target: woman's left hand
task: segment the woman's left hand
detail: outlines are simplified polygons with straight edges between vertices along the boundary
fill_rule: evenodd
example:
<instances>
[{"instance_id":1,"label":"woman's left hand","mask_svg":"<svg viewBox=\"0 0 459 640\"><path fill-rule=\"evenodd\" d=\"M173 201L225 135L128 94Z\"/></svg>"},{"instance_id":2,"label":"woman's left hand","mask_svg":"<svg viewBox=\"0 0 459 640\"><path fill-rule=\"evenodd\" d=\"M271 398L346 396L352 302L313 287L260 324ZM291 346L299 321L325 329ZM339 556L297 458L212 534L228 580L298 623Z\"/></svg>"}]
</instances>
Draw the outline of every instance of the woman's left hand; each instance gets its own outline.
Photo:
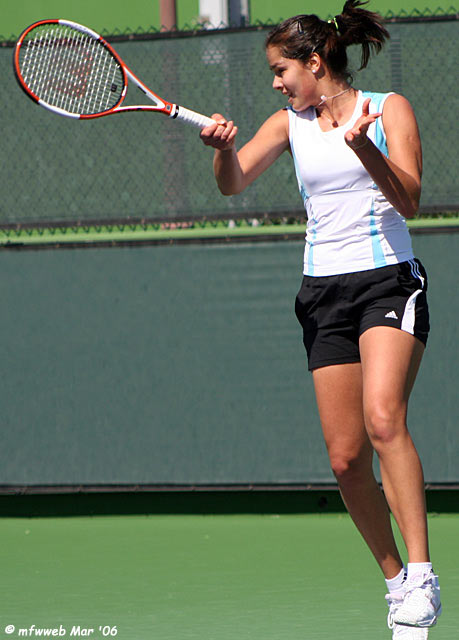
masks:
<instances>
[{"instance_id":1,"label":"woman's left hand","mask_svg":"<svg viewBox=\"0 0 459 640\"><path fill-rule=\"evenodd\" d=\"M366 145L368 141L367 133L369 126L379 118L383 113L369 113L370 97L364 101L362 108L362 114L351 129L344 134L345 141L350 148L355 150Z\"/></svg>"}]
</instances>

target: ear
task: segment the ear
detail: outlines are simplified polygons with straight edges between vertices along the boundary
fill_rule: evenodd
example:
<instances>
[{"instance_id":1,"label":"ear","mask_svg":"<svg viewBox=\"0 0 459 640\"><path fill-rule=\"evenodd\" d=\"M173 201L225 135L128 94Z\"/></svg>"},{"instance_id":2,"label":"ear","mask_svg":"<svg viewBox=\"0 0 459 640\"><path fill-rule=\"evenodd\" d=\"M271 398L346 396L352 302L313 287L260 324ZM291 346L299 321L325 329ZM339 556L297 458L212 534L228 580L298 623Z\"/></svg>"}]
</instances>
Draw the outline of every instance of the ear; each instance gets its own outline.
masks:
<instances>
[{"instance_id":1,"label":"ear","mask_svg":"<svg viewBox=\"0 0 459 640\"><path fill-rule=\"evenodd\" d=\"M312 53L307 63L309 68L314 75L318 74L322 67L322 61L320 57L316 52Z\"/></svg>"}]
</instances>

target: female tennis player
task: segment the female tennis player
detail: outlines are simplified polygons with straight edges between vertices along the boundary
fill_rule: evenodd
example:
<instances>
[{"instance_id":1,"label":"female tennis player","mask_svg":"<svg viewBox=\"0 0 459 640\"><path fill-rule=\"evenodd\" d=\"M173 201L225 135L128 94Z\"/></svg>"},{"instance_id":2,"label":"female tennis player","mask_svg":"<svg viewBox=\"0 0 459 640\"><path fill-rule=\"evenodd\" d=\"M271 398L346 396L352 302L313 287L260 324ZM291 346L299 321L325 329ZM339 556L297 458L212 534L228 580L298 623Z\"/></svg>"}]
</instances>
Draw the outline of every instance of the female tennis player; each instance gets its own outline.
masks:
<instances>
[{"instance_id":1,"label":"female tennis player","mask_svg":"<svg viewBox=\"0 0 459 640\"><path fill-rule=\"evenodd\" d=\"M267 59L274 75L273 88L285 95L290 105L271 116L243 148L236 150L237 127L219 113L212 116L218 122L200 132L203 143L215 148L214 169L217 183L224 196L242 192L285 151L291 153L307 215L307 227L303 283L296 299L296 314L301 324L327 449L346 507L381 568L387 582L388 622L393 638L424 640L441 612L438 581L430 562L422 465L406 425L407 405L427 340L429 328L426 272L414 255L405 219L415 216L420 199L422 162L420 138L415 117L409 102L401 95L372 93L352 87L345 49L350 45L362 45L361 69L367 65L371 51L378 52L389 35L378 15L363 8L364 2L348 0L341 13L328 23L313 15L298 15L272 29L266 40ZM400 529L409 555L405 568L393 537L387 502ZM378 455L385 498L372 472L373 451Z\"/></svg>"}]
</instances>

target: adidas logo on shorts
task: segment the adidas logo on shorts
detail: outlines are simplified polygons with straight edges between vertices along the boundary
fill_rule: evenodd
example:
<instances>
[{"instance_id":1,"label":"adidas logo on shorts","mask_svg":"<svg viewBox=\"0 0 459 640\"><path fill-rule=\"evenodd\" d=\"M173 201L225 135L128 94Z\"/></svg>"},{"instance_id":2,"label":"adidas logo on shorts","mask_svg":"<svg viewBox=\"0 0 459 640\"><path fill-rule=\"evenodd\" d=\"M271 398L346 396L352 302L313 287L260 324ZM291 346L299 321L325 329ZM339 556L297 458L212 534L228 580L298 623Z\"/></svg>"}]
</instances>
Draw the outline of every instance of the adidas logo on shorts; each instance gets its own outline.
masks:
<instances>
[{"instance_id":1,"label":"adidas logo on shorts","mask_svg":"<svg viewBox=\"0 0 459 640\"><path fill-rule=\"evenodd\" d=\"M385 314L385 317L388 318L394 319L398 320L398 317L395 311L393 310Z\"/></svg>"}]
</instances>

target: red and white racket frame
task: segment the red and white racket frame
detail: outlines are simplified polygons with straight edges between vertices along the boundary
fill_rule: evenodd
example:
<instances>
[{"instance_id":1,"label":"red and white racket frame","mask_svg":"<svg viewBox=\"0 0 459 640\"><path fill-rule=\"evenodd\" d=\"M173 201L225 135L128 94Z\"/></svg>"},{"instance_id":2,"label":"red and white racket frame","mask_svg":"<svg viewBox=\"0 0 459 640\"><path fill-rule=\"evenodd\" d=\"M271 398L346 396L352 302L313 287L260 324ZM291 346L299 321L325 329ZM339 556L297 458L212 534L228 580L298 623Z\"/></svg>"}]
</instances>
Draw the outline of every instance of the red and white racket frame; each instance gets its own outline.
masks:
<instances>
[{"instance_id":1,"label":"red and white racket frame","mask_svg":"<svg viewBox=\"0 0 459 640\"><path fill-rule=\"evenodd\" d=\"M15 46L13 61L16 77L21 87L30 98L43 107L57 114L76 119L93 119L117 113L133 111L140 111L162 113L173 119L177 119L201 129L216 122L208 117L173 103L167 101L160 97L150 89L130 70L111 45L101 36L91 29L75 22L63 19L40 20L28 27L20 36ZM120 66L123 77L124 86L118 102L109 109L93 114L76 114L68 112L58 107L49 104L35 95L27 85L20 71L19 58L21 48L28 34L37 27L46 24L57 24L73 28L98 41L109 50ZM156 105L134 105L122 106L127 92L129 79Z\"/></svg>"}]
</instances>

